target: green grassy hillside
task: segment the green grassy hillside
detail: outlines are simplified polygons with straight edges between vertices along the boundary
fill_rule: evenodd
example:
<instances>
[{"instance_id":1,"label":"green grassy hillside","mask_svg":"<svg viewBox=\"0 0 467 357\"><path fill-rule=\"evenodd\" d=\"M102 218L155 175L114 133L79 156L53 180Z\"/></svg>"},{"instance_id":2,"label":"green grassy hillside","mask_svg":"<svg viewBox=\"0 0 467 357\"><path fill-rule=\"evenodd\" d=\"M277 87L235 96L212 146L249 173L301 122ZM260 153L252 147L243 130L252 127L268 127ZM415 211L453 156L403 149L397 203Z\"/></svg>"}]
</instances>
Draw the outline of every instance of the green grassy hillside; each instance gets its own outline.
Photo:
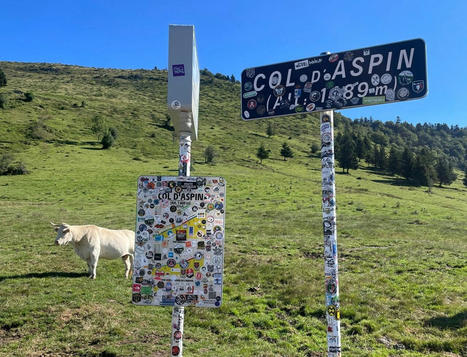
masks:
<instances>
[{"instance_id":1,"label":"green grassy hillside","mask_svg":"<svg viewBox=\"0 0 467 357\"><path fill-rule=\"evenodd\" d=\"M111 228L134 228L137 176L144 174L177 175L178 145L165 127L166 75L164 71L96 69L73 66L0 62L9 84L0 90L7 99L6 109L0 109L0 150L11 152L31 170L29 175L0 176L0 355L168 356L171 330L171 307L136 307L131 304L131 283L123 278L124 268L122 261L99 261L96 281L88 280L85 265L70 248L53 246L55 235L49 221L77 224L95 224ZM272 119L277 134L269 139L265 134L268 121L242 122L239 111L239 85L203 75L201 80L199 141L193 142L193 175L218 175L227 178L227 198L224 303L220 309L186 308L184 348L185 356L323 356L326 346L320 159L308 156L310 143L318 141L318 118L309 115ZM467 192L459 179L448 188L418 188L395 185L394 179L365 167L348 175L336 174L343 356L462 356L467 354L466 304ZM114 147L103 151L90 125L97 114L120 133ZM211 144L218 155L216 165L204 165L203 150ZM271 151L271 157L260 165L254 154L261 142ZM295 151L295 157L284 162L278 153L284 141ZM26 91L35 94L32 102L23 101ZM31 137L31 128L39 129L40 139Z\"/></svg>"}]
</instances>

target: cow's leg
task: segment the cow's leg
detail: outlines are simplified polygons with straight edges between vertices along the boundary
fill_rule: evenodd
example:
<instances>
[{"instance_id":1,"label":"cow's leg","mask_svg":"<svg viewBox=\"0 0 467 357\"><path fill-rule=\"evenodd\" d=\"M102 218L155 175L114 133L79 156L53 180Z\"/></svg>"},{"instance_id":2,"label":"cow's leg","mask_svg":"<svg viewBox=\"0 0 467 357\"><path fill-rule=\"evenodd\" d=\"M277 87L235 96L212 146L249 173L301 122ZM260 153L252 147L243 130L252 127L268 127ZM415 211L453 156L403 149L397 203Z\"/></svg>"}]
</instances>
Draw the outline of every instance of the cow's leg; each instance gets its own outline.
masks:
<instances>
[{"instance_id":1,"label":"cow's leg","mask_svg":"<svg viewBox=\"0 0 467 357\"><path fill-rule=\"evenodd\" d=\"M96 270L99 257L99 252L93 252L91 255L90 259L91 261L91 266L92 270L90 278L95 279L96 279Z\"/></svg>"},{"instance_id":2,"label":"cow's leg","mask_svg":"<svg viewBox=\"0 0 467 357\"><path fill-rule=\"evenodd\" d=\"M131 254L129 255L130 259L130 274L129 272L130 278L133 274L134 266L134 258L133 254Z\"/></svg>"},{"instance_id":3,"label":"cow's leg","mask_svg":"<svg viewBox=\"0 0 467 357\"><path fill-rule=\"evenodd\" d=\"M132 255L125 255L121 257L125 265L125 278L129 278L128 277L131 271L131 260L130 256Z\"/></svg>"},{"instance_id":4,"label":"cow's leg","mask_svg":"<svg viewBox=\"0 0 467 357\"><path fill-rule=\"evenodd\" d=\"M88 271L88 275L91 279L92 275L92 269L91 262L90 258L87 259Z\"/></svg>"}]
</instances>

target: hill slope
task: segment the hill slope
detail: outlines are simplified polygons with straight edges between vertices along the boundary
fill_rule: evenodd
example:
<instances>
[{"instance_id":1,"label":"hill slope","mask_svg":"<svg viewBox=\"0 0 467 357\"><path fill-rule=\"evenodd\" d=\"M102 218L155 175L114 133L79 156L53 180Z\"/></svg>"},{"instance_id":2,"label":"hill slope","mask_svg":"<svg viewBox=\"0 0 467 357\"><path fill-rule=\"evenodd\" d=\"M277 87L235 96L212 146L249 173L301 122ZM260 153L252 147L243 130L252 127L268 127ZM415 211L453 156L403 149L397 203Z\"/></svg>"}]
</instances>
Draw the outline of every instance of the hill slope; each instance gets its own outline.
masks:
<instances>
[{"instance_id":1,"label":"hill slope","mask_svg":"<svg viewBox=\"0 0 467 357\"><path fill-rule=\"evenodd\" d=\"M25 176L0 176L0 239L2 272L0 278L0 355L42 355L167 355L170 338L170 308L133 307L130 302L130 282L123 279L123 264L119 261L100 261L96 281L85 278L85 265L69 247L55 247L49 220L80 224L96 224L113 228L134 228L136 180L140 174L176 175L178 145L172 141L172 132L165 128L166 73L162 71L96 69L71 66L0 62L8 78L8 86L0 89L8 98L7 108L0 111L0 140L3 150L14 151L32 172ZM201 84L199 141L193 144L193 175L221 175L227 179L227 211L224 304L220 309L186 309L185 355L228 356L321 356L326 348L322 245L320 159L308 156L311 141L318 142L318 118L311 116L272 119L278 133L269 139L265 134L268 121L241 122L238 111L239 85L203 75ZM337 175L338 229L343 344L345 356L459 356L466 353L465 301L467 192L458 179L450 188L434 188L430 194L425 189L394 185L393 179L365 168L351 175ZM120 133L114 148L102 151L90 126L95 115L101 116ZM211 144L219 155L216 165L204 165L202 152ZM280 145L286 140L297 155L285 163L279 156ZM273 157L259 165L254 153L262 141ZM27 128L38 128L42 139L32 139ZM23 101L25 91L35 94L32 102Z\"/></svg>"}]
</instances>

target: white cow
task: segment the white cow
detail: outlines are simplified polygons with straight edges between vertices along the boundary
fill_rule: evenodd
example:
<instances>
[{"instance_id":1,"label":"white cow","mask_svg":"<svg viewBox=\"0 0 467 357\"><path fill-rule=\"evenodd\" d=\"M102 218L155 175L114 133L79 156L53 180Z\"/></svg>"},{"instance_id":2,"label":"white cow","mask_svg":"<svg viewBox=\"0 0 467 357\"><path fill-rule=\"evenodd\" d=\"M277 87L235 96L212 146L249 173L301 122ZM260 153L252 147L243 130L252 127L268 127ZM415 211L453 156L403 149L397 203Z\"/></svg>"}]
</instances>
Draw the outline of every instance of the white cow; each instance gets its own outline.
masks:
<instances>
[{"instance_id":1,"label":"white cow","mask_svg":"<svg viewBox=\"0 0 467 357\"><path fill-rule=\"evenodd\" d=\"M96 269L99 258L110 259L116 259L121 257L125 265L125 277L127 278L132 271L135 237L135 233L130 230L112 230L92 225L72 226L65 223L59 224L55 224L51 222L57 232L57 236L55 242L56 245L65 245L71 242L77 255L88 263L89 278L96 279Z\"/></svg>"}]
</instances>

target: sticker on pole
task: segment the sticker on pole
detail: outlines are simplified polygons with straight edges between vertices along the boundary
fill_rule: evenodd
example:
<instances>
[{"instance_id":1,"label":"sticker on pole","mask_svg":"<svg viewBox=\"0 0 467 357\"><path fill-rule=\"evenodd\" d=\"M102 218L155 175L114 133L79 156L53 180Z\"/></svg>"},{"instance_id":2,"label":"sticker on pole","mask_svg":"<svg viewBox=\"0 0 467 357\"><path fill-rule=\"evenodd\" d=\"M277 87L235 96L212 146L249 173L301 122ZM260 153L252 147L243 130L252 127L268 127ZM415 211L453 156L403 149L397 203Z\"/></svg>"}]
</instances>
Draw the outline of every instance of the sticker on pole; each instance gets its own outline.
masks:
<instances>
[{"instance_id":1,"label":"sticker on pole","mask_svg":"<svg viewBox=\"0 0 467 357\"><path fill-rule=\"evenodd\" d=\"M134 270L132 294L133 304L142 305L220 307L222 300L225 206L225 180L221 177L140 176L138 180Z\"/></svg>"},{"instance_id":2,"label":"sticker on pole","mask_svg":"<svg viewBox=\"0 0 467 357\"><path fill-rule=\"evenodd\" d=\"M423 98L428 93L425 42L420 38L406 41L347 51L253 68L245 69L241 74L242 90L242 119L248 120L337 109L341 109L397 102Z\"/></svg>"}]
</instances>

